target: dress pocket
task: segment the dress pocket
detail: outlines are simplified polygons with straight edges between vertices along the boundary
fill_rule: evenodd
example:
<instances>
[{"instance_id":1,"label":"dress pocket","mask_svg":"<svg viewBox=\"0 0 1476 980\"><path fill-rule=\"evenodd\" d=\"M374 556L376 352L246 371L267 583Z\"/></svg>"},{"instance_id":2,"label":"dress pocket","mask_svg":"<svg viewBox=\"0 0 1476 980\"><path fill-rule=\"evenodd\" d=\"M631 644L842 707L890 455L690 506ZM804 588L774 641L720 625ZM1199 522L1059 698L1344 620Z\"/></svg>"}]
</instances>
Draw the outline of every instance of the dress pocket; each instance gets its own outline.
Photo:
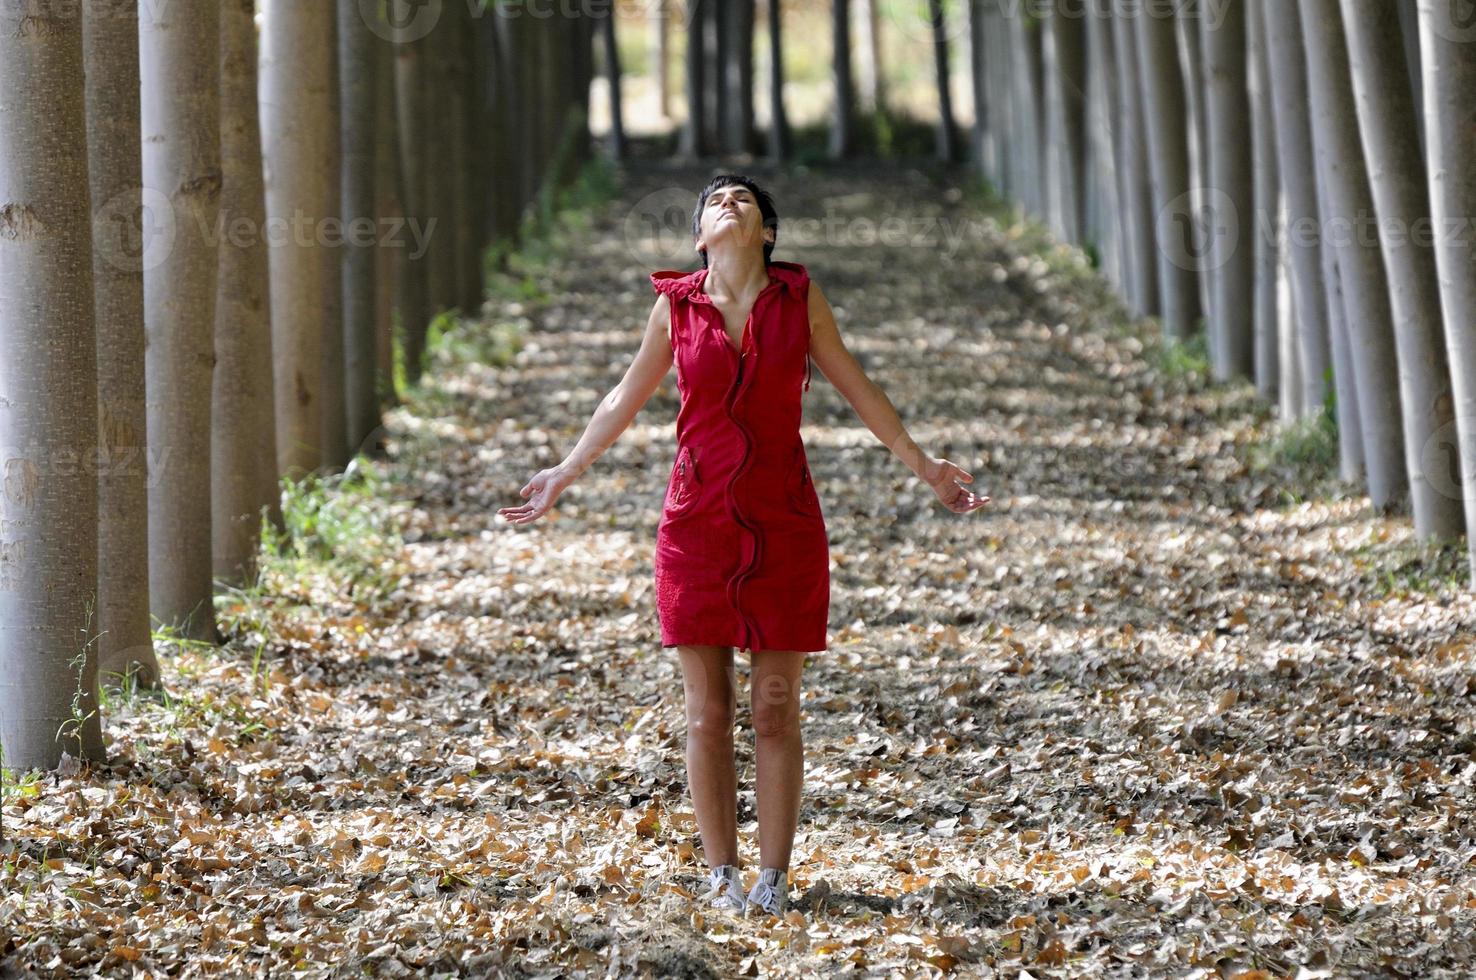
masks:
<instances>
[{"instance_id":1,"label":"dress pocket","mask_svg":"<svg viewBox=\"0 0 1476 980\"><path fill-rule=\"evenodd\" d=\"M674 464L666 501L666 513L668 517L676 516L690 509L698 499L701 483L696 464L695 456L689 447L684 446L679 452Z\"/></svg>"},{"instance_id":2,"label":"dress pocket","mask_svg":"<svg viewBox=\"0 0 1476 980\"><path fill-rule=\"evenodd\" d=\"M788 481L789 497L792 505L798 512L812 516L821 516L822 512L817 493L814 488L809 469L802 448L796 451Z\"/></svg>"}]
</instances>

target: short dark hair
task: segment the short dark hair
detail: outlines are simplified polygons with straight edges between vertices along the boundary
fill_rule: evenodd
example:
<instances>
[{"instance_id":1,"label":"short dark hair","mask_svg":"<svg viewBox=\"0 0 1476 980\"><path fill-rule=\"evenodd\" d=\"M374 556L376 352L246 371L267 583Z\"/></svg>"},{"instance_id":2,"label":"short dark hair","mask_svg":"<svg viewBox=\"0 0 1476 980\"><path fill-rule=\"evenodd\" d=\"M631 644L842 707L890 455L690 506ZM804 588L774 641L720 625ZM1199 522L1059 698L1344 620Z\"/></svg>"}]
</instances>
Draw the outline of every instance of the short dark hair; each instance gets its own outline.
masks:
<instances>
[{"instance_id":1,"label":"short dark hair","mask_svg":"<svg viewBox=\"0 0 1476 980\"><path fill-rule=\"evenodd\" d=\"M764 242L764 259L766 267L770 262L773 250L777 241L779 218L771 195L749 176L736 174L720 174L713 177L699 194L692 218L692 231L694 240L701 234L701 216L710 195L719 189L732 185L742 186L749 190L756 198L763 220L762 227L775 229L775 243ZM704 268L708 266L706 249L698 251Z\"/></svg>"}]
</instances>

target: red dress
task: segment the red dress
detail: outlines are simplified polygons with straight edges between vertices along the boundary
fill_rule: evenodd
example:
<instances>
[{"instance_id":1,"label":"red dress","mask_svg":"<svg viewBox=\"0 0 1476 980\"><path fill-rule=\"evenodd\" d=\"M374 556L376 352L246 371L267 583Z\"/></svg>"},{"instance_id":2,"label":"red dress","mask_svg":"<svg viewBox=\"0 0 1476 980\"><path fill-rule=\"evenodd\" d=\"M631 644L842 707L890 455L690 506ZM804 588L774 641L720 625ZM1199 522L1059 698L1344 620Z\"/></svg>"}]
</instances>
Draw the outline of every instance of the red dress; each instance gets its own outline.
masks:
<instances>
[{"instance_id":1,"label":"red dress","mask_svg":"<svg viewBox=\"0 0 1476 980\"><path fill-rule=\"evenodd\" d=\"M726 333L722 314L701 288L708 272L657 271L649 276L656 290L669 296L671 338L681 405L676 421L677 448L655 542L654 579L662 646L712 644L752 650L775 649L811 652L825 650L829 602L829 551L827 531L800 435L802 392L810 387L808 277L804 265L773 260L769 265L770 284L759 293L744 329L741 355Z\"/></svg>"}]
</instances>

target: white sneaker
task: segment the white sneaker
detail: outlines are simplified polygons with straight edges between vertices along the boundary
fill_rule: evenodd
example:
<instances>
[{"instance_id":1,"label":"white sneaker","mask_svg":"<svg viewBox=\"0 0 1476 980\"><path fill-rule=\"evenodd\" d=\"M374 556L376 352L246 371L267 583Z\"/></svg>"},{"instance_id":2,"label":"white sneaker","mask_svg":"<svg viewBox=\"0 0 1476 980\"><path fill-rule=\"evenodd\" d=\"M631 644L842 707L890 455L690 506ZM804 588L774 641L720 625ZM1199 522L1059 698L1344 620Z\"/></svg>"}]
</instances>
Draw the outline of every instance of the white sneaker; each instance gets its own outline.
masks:
<instances>
[{"instance_id":1,"label":"white sneaker","mask_svg":"<svg viewBox=\"0 0 1476 980\"><path fill-rule=\"evenodd\" d=\"M746 897L746 905L745 914L758 911L782 918L788 903L787 869L761 868L758 878Z\"/></svg>"},{"instance_id":2,"label":"white sneaker","mask_svg":"<svg viewBox=\"0 0 1476 980\"><path fill-rule=\"evenodd\" d=\"M711 907L745 913L747 904L743 893L739 870L735 865L725 864L710 869L708 880L708 891L701 897L710 903Z\"/></svg>"}]
</instances>

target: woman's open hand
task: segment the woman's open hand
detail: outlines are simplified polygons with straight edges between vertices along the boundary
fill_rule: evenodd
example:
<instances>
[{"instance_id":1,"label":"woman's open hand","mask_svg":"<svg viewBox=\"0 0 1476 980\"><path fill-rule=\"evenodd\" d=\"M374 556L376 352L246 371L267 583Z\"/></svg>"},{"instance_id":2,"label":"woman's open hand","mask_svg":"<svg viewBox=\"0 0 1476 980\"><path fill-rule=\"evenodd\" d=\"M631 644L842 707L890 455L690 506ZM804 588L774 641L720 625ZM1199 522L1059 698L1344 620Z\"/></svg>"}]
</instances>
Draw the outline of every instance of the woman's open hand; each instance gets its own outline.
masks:
<instances>
[{"instance_id":1,"label":"woman's open hand","mask_svg":"<svg viewBox=\"0 0 1476 980\"><path fill-rule=\"evenodd\" d=\"M956 482L971 483L974 477L955 464L943 458L930 458L924 470L925 478L943 504L956 513L967 513L977 509L989 502L991 497L977 494Z\"/></svg>"},{"instance_id":2,"label":"woman's open hand","mask_svg":"<svg viewBox=\"0 0 1476 980\"><path fill-rule=\"evenodd\" d=\"M574 482L575 476L558 465L538 471L519 491L520 496L527 498L527 503L519 506L502 507L498 511L499 516L513 524L524 524L532 522L545 514L552 506L564 489Z\"/></svg>"}]
</instances>

